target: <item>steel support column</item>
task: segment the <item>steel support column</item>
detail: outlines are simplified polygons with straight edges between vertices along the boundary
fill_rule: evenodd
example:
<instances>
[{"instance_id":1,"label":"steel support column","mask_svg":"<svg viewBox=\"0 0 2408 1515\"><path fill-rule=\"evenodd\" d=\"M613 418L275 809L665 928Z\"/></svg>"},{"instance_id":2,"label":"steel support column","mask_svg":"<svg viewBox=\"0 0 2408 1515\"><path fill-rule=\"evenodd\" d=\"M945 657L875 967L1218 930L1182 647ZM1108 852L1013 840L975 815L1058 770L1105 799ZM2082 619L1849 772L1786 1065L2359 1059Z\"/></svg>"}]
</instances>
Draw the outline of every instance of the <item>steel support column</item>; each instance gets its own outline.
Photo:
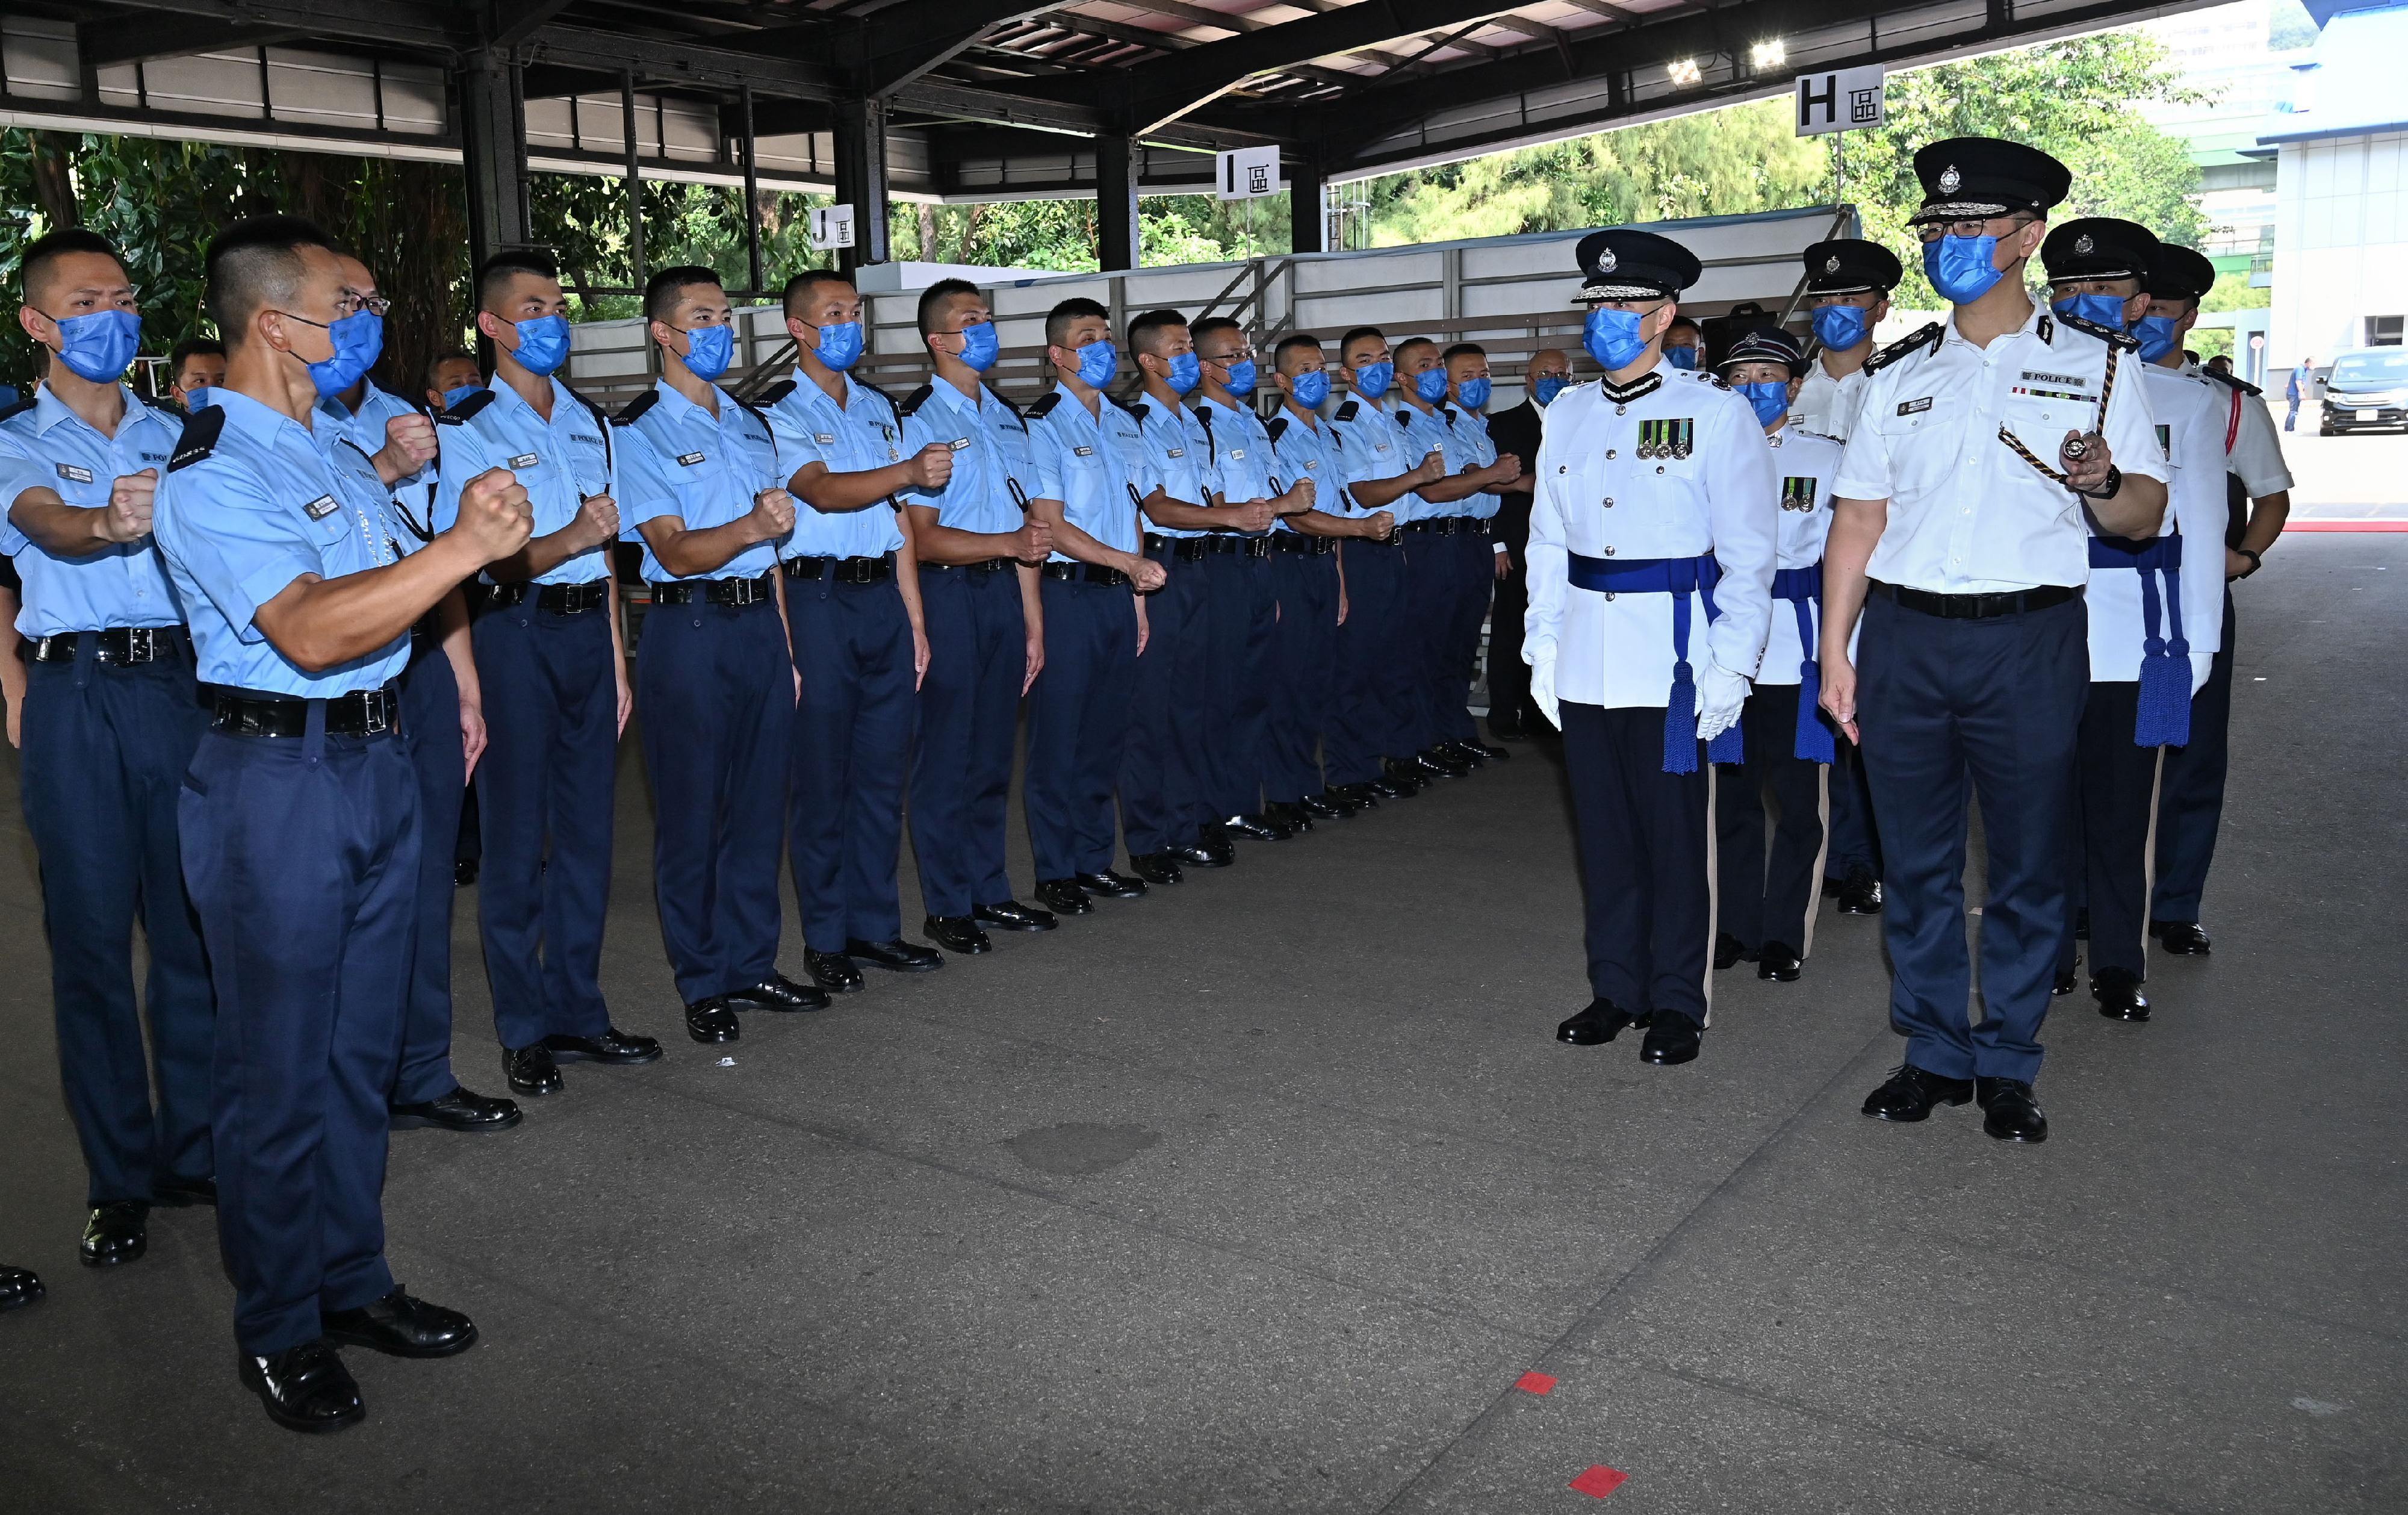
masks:
<instances>
[{"instance_id":1,"label":"steel support column","mask_svg":"<svg viewBox=\"0 0 2408 1515\"><path fill-rule=\"evenodd\" d=\"M862 266L890 261L885 141L886 104L875 96L853 96L838 103L835 137L836 201L851 206L854 211L855 246L840 251L840 267L849 272Z\"/></svg>"},{"instance_id":2,"label":"steel support column","mask_svg":"<svg viewBox=\"0 0 2408 1515\"><path fill-rule=\"evenodd\" d=\"M1283 166L1290 195L1292 251L1298 253L1326 252L1327 235L1324 180L1318 162L1283 149Z\"/></svg>"},{"instance_id":3,"label":"steel support column","mask_svg":"<svg viewBox=\"0 0 2408 1515\"><path fill-rule=\"evenodd\" d=\"M1105 134L1095 137L1099 267L1106 272L1135 269L1141 266L1141 233L1140 224L1139 181L1143 161L1143 148L1127 135Z\"/></svg>"},{"instance_id":4,"label":"steel support column","mask_svg":"<svg viewBox=\"0 0 2408 1515\"><path fill-rule=\"evenodd\" d=\"M472 258L478 262L504 249L527 245L531 232L526 186L525 130L518 68L506 55L489 50L466 55L453 76L457 94Z\"/></svg>"}]
</instances>

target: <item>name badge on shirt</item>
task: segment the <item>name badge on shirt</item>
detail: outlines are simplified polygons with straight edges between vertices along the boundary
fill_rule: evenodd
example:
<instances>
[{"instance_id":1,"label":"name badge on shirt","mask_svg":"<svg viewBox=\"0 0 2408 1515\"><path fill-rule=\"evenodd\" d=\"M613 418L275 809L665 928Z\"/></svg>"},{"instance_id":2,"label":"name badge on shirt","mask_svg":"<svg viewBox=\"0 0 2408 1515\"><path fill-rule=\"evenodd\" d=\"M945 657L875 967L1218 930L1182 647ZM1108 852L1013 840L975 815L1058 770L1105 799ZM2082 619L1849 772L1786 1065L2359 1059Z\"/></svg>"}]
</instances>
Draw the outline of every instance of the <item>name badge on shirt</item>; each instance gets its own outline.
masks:
<instances>
[{"instance_id":1,"label":"name badge on shirt","mask_svg":"<svg viewBox=\"0 0 2408 1515\"><path fill-rule=\"evenodd\" d=\"M90 469L64 463L55 464L58 476L75 483L88 484L93 482L93 475Z\"/></svg>"},{"instance_id":2,"label":"name badge on shirt","mask_svg":"<svg viewBox=\"0 0 2408 1515\"><path fill-rule=\"evenodd\" d=\"M696 466L706 461L706 454L701 452L694 452L677 455L677 462L683 466Z\"/></svg>"},{"instance_id":3,"label":"name badge on shirt","mask_svg":"<svg viewBox=\"0 0 2408 1515\"><path fill-rule=\"evenodd\" d=\"M1229 451L1228 455L1232 460L1242 460L1246 455L1243 448L1234 448Z\"/></svg>"},{"instance_id":4,"label":"name badge on shirt","mask_svg":"<svg viewBox=\"0 0 2408 1515\"><path fill-rule=\"evenodd\" d=\"M1183 448L1172 448L1166 451L1166 456L1171 458L1182 458L1185 455Z\"/></svg>"},{"instance_id":5,"label":"name badge on shirt","mask_svg":"<svg viewBox=\"0 0 2408 1515\"><path fill-rule=\"evenodd\" d=\"M336 498L330 494L321 496L304 504L302 508L306 515L312 521L322 520L339 509Z\"/></svg>"},{"instance_id":6,"label":"name badge on shirt","mask_svg":"<svg viewBox=\"0 0 2408 1515\"><path fill-rule=\"evenodd\" d=\"M1095 454L1095 447L1082 445L1073 447L1074 455L1081 457L1087 457Z\"/></svg>"},{"instance_id":7,"label":"name badge on shirt","mask_svg":"<svg viewBox=\"0 0 2408 1515\"><path fill-rule=\"evenodd\" d=\"M813 433L813 439L815 443L819 445L831 445L836 440L833 433Z\"/></svg>"},{"instance_id":8,"label":"name badge on shirt","mask_svg":"<svg viewBox=\"0 0 2408 1515\"><path fill-rule=\"evenodd\" d=\"M514 469L535 467L540 461L538 454L531 452L511 456L508 461L508 467Z\"/></svg>"},{"instance_id":9,"label":"name badge on shirt","mask_svg":"<svg viewBox=\"0 0 2408 1515\"><path fill-rule=\"evenodd\" d=\"M1307 459L1304 465L1308 470L1317 469L1320 462L1316 459Z\"/></svg>"},{"instance_id":10,"label":"name badge on shirt","mask_svg":"<svg viewBox=\"0 0 2408 1515\"><path fill-rule=\"evenodd\" d=\"M1902 402L1897 407L1897 414L1902 416L1926 411L1930 409L1933 402L1932 397L1924 397L1910 401Z\"/></svg>"},{"instance_id":11,"label":"name badge on shirt","mask_svg":"<svg viewBox=\"0 0 2408 1515\"><path fill-rule=\"evenodd\" d=\"M957 453L967 449L973 445L972 439L966 437L950 440L946 444L951 451Z\"/></svg>"}]
</instances>

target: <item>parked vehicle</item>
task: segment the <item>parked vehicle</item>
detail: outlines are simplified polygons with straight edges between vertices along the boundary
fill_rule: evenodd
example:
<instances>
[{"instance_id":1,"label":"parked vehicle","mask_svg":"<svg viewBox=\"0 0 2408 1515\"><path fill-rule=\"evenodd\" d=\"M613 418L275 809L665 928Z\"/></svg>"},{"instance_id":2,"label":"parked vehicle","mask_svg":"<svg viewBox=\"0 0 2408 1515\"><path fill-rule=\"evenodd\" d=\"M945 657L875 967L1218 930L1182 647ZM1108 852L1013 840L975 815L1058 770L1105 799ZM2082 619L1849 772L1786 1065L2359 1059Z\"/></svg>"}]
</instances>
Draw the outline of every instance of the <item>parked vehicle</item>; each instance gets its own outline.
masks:
<instances>
[{"instance_id":1,"label":"parked vehicle","mask_svg":"<svg viewBox=\"0 0 2408 1515\"><path fill-rule=\"evenodd\" d=\"M2344 354L2335 360L2325 385L2319 431L2324 437L2353 431L2386 429L2408 430L2408 347L2369 348Z\"/></svg>"}]
</instances>

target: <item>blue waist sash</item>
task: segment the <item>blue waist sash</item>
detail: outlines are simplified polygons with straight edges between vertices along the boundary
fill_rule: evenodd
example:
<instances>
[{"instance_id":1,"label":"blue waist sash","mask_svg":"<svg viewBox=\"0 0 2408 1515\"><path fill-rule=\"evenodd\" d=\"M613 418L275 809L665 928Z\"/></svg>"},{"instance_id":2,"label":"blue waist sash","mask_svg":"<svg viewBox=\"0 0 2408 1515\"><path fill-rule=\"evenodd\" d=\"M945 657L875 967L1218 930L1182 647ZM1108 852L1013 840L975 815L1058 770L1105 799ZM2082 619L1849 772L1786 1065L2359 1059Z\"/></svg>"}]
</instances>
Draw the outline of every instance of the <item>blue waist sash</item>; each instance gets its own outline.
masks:
<instances>
[{"instance_id":1,"label":"blue waist sash","mask_svg":"<svg viewBox=\"0 0 2408 1515\"><path fill-rule=\"evenodd\" d=\"M1709 625L1718 616L1712 591L1720 575L1719 564L1711 554L1692 558L1615 560L1568 554L1568 581L1575 587L1607 594L1665 594L1672 596L1674 670L1666 707L1663 772L1684 775L1697 771L1697 689L1687 654L1691 625L1690 593L1697 592L1702 599ZM1743 737L1737 723L1709 744L1709 761L1734 765L1744 761Z\"/></svg>"},{"instance_id":2,"label":"blue waist sash","mask_svg":"<svg viewBox=\"0 0 2408 1515\"><path fill-rule=\"evenodd\" d=\"M2140 670L2135 732L2136 744L2146 747L2188 744L2190 718L2190 685L2189 646L2183 629L2180 576L2184 538L2175 533L2143 541L2116 537L2093 537L2088 543L2088 566L2097 570L2128 570L2137 571L2142 591L2144 627L2143 656ZM2160 636L2161 614L2169 635Z\"/></svg>"},{"instance_id":3,"label":"blue waist sash","mask_svg":"<svg viewBox=\"0 0 2408 1515\"><path fill-rule=\"evenodd\" d=\"M1771 597L1793 603L1800 643L1799 693L1793 750L1799 759L1827 764L1834 762L1836 754L1831 729L1826 726L1819 711L1819 662L1816 628L1822 588L1822 565L1818 562L1811 566L1775 570Z\"/></svg>"}]
</instances>

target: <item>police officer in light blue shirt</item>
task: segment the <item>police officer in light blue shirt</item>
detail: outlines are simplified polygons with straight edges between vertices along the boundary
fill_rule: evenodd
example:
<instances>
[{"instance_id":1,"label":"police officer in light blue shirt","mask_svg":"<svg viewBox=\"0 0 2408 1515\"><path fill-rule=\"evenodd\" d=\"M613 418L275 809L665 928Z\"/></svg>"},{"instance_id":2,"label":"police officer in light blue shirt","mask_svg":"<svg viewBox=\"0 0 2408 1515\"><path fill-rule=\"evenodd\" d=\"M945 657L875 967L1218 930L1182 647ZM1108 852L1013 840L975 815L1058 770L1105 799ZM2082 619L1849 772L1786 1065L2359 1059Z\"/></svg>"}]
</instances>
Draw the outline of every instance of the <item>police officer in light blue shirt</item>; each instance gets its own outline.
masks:
<instances>
[{"instance_id":1,"label":"police officer in light blue shirt","mask_svg":"<svg viewBox=\"0 0 2408 1515\"><path fill-rule=\"evenodd\" d=\"M23 252L22 326L44 350L47 373L33 397L0 417L0 545L22 579L17 628L26 683L21 783L26 824L38 854L63 1088L87 1165L89 1215L79 1255L87 1265L122 1263L143 1255L150 1205L209 1203L213 1164L208 1113L213 1003L201 945L184 899L174 797L202 729L182 610L150 535L156 482L173 451L181 418L142 403L120 381L133 355L139 322L129 277L107 242L72 228L37 238ZM150 951L150 979L137 1008L131 934L138 918Z\"/></svg>"},{"instance_id":2,"label":"police officer in light blue shirt","mask_svg":"<svg viewBox=\"0 0 2408 1515\"><path fill-rule=\"evenodd\" d=\"M492 469L508 469L528 492L536 527L528 547L480 575L472 673L484 689L488 746L479 765L478 821L483 837L478 910L504 1069L513 1091L539 1097L563 1088L558 1063L572 1060L635 1066L661 1056L658 1041L613 1028L598 978L612 854L616 751L632 706L609 550L621 528L613 432L601 412L558 379L570 347L566 298L549 257L519 251L493 255L478 269L479 328L496 353L493 382L456 398L438 418L442 454L432 519L448 527L465 488ZM435 1098L408 1056L397 1100Z\"/></svg>"},{"instance_id":3,"label":"police officer in light blue shirt","mask_svg":"<svg viewBox=\"0 0 2408 1515\"><path fill-rule=\"evenodd\" d=\"M901 402L903 452L911 456L937 443L953 454L953 469L941 484L910 484L903 492L918 561L930 663L921 694L921 729L912 778L911 822L930 937L947 950L973 955L993 949L983 927L1030 932L1054 929L1054 916L1013 901L1006 870L1005 826L1020 699L1042 668L1044 642L1037 569L1054 548L1052 528L1025 512L1029 458L1021 421L981 380L1000 349L984 296L966 281L947 280L929 285L918 300L917 327L933 359L936 376Z\"/></svg>"},{"instance_id":4,"label":"police officer in light blue shirt","mask_svg":"<svg viewBox=\"0 0 2408 1515\"><path fill-rule=\"evenodd\" d=\"M927 972L942 966L938 951L902 939L896 879L903 801L917 690L929 660L915 555L896 491L907 484L941 485L952 474L953 453L936 441L905 455L898 410L890 397L850 375L865 347L862 299L847 275L824 269L796 275L783 292L787 328L797 343L797 370L761 394L777 444L777 471L799 503L782 570L792 650L801 686L788 808L788 849L805 934L807 969L824 989L846 992L863 988L862 964L895 972Z\"/></svg>"},{"instance_id":5,"label":"police officer in light blue shirt","mask_svg":"<svg viewBox=\"0 0 2408 1515\"><path fill-rule=\"evenodd\" d=\"M783 799L798 683L779 613L778 543L795 526L794 503L778 475L775 442L767 419L716 385L733 359L733 310L715 273L695 265L655 272L647 284L644 308L664 371L655 387L626 407L616 428L624 535L643 542L642 572L653 589L638 650L643 745L656 800L655 875L659 915L692 1038L711 1045L738 1039L738 1009L824 1009L826 992L791 980L775 968L782 912L776 873L783 839Z\"/></svg>"},{"instance_id":6,"label":"police officer in light blue shirt","mask_svg":"<svg viewBox=\"0 0 2408 1515\"><path fill-rule=\"evenodd\" d=\"M1441 355L1448 380L1448 399L1439 405L1453 439L1447 451L1450 467L1458 473L1486 470L1498 479L1497 486L1467 496L1452 544L1460 596L1439 655L1444 754L1475 763L1508 759L1508 750L1480 742L1469 711L1468 691L1477 673L1482 627L1489 620L1493 596L1509 570L1508 547L1498 533L1499 492L1519 483L1529 461L1516 454L1509 459L1494 442L1485 415L1491 389L1488 354L1479 344L1465 342L1450 345Z\"/></svg>"},{"instance_id":7,"label":"police officer in light blue shirt","mask_svg":"<svg viewBox=\"0 0 2408 1515\"><path fill-rule=\"evenodd\" d=\"M240 1376L280 1424L304 1431L334 1430L362 1418L358 1391L333 1347L345 1342L408 1358L450 1355L476 1341L467 1317L412 1298L395 1285L384 1261L381 1207L390 1091L401 1046L421 844L419 793L393 684L408 661L408 628L466 576L524 544L531 524L523 491L501 469L472 489L455 527L415 554L402 554L383 487L363 457L338 469L313 436L317 397L346 382L332 328L362 309L322 233L289 217L240 223L213 243L208 261L208 301L231 351L226 385L186 426L157 496L156 536L191 619L199 677L210 688L212 717L178 798L184 866L219 997L212 1105L222 1248L235 1287Z\"/></svg>"}]
</instances>

